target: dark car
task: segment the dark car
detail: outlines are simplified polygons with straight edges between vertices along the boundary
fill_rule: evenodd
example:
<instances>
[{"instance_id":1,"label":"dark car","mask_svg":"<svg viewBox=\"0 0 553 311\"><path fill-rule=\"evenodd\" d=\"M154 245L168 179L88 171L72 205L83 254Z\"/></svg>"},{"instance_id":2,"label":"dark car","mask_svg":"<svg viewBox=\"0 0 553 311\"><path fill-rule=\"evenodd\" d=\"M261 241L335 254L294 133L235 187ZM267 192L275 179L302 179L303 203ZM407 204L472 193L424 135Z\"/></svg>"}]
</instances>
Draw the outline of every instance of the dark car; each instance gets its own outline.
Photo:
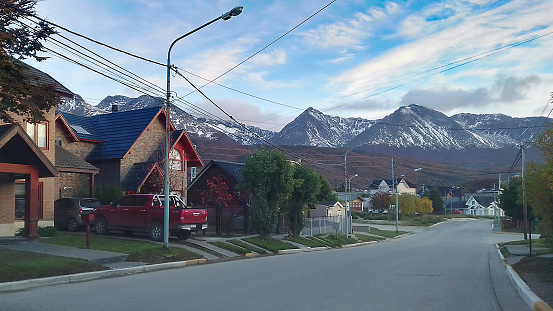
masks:
<instances>
[{"instance_id":1,"label":"dark car","mask_svg":"<svg viewBox=\"0 0 553 311\"><path fill-rule=\"evenodd\" d=\"M54 224L57 229L66 229L70 231L77 231L80 227L85 225L81 219L81 215L92 213L96 207L101 205L97 199L93 198L64 198L54 201Z\"/></svg>"}]
</instances>

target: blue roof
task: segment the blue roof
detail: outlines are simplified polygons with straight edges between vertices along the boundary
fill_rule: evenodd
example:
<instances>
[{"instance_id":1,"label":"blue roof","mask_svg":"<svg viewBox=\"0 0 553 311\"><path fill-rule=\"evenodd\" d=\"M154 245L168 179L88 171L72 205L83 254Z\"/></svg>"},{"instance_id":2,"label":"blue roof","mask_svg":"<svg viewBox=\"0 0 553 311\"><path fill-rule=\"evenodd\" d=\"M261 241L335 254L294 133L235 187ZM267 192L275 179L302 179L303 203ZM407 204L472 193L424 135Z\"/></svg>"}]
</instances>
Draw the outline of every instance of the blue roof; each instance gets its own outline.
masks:
<instances>
[{"instance_id":1,"label":"blue roof","mask_svg":"<svg viewBox=\"0 0 553 311\"><path fill-rule=\"evenodd\" d=\"M161 110L161 107L156 107L97 115L88 117L62 113L63 116L75 134L80 139L89 140L101 142L91 152L85 159L89 161L111 159L122 159L142 133Z\"/></svg>"}]
</instances>

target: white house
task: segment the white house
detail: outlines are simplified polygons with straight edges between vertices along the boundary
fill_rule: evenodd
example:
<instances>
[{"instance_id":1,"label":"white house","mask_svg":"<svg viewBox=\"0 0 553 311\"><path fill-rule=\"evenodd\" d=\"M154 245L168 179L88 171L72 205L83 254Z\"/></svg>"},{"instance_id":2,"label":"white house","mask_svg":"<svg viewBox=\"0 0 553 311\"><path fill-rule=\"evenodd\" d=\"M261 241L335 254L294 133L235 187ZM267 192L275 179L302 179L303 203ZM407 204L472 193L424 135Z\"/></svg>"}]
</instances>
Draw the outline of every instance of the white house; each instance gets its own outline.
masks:
<instances>
[{"instance_id":1,"label":"white house","mask_svg":"<svg viewBox=\"0 0 553 311\"><path fill-rule=\"evenodd\" d=\"M308 211L307 217L311 218L318 217L326 217L341 216L345 215L345 209L343 205L338 201L324 201L326 202L321 202L313 207Z\"/></svg>"},{"instance_id":2,"label":"white house","mask_svg":"<svg viewBox=\"0 0 553 311\"><path fill-rule=\"evenodd\" d=\"M381 192L387 192L393 194L393 184L392 180L374 180L371 185L369 191L371 195ZM412 184L403 178L398 181L397 186L397 192L400 194L416 194L416 186Z\"/></svg>"},{"instance_id":3,"label":"white house","mask_svg":"<svg viewBox=\"0 0 553 311\"><path fill-rule=\"evenodd\" d=\"M497 206L497 202L494 197L488 197L484 196L480 197L470 196L466 203L466 207L462 209L463 214L469 215L494 216L496 212L498 216L504 216L504 211Z\"/></svg>"}]
</instances>

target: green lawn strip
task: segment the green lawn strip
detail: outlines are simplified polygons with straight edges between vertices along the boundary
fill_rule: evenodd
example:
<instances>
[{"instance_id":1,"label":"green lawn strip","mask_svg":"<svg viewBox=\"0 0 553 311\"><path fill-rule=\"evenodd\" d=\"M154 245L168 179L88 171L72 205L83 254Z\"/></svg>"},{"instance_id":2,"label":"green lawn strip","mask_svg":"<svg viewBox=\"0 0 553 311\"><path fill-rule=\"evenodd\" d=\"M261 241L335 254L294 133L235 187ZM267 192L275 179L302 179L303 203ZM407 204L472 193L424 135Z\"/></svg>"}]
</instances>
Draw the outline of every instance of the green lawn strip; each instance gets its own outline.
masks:
<instances>
[{"instance_id":1,"label":"green lawn strip","mask_svg":"<svg viewBox=\"0 0 553 311\"><path fill-rule=\"evenodd\" d=\"M296 238L291 237L287 237L286 240L290 240L290 241L304 245L310 247L326 247L327 245L321 241L317 241L306 237L294 237Z\"/></svg>"},{"instance_id":2,"label":"green lawn strip","mask_svg":"<svg viewBox=\"0 0 553 311\"><path fill-rule=\"evenodd\" d=\"M359 233L355 235L357 239L361 240L362 242L366 242L383 240L386 238L378 236L373 236Z\"/></svg>"},{"instance_id":3,"label":"green lawn strip","mask_svg":"<svg viewBox=\"0 0 553 311\"><path fill-rule=\"evenodd\" d=\"M235 240L228 240L227 242L241 247L246 249L250 251L250 252L254 252L260 254L266 254L267 252L267 251L261 248L256 247L245 242L237 239L233 239Z\"/></svg>"},{"instance_id":4,"label":"green lawn strip","mask_svg":"<svg viewBox=\"0 0 553 311\"><path fill-rule=\"evenodd\" d=\"M394 231L390 230L382 230L372 227L370 227L370 229L369 233L375 235L381 236L387 238L391 238L404 234L409 233L404 231L399 231L396 233L394 229Z\"/></svg>"},{"instance_id":5,"label":"green lawn strip","mask_svg":"<svg viewBox=\"0 0 553 311\"><path fill-rule=\"evenodd\" d=\"M328 234L326 235L317 235L317 237L323 240L327 243L332 247L339 247L346 244L353 244L358 242L356 239L349 237L346 240L345 234L338 234L337 238L335 234Z\"/></svg>"},{"instance_id":6,"label":"green lawn strip","mask_svg":"<svg viewBox=\"0 0 553 311\"><path fill-rule=\"evenodd\" d=\"M249 250L246 249L242 247L226 242L219 241L215 241L213 242L208 242L208 243L223 249L242 255L249 253Z\"/></svg>"},{"instance_id":7,"label":"green lawn strip","mask_svg":"<svg viewBox=\"0 0 553 311\"><path fill-rule=\"evenodd\" d=\"M204 258L202 256L184 249L176 247L170 247L166 249L160 245L152 242L116 238L91 235L91 249L129 254L127 261L145 262L151 264ZM85 235L65 233L60 232L54 237L46 239L41 239L40 242L45 243L80 248L86 247Z\"/></svg>"},{"instance_id":8,"label":"green lawn strip","mask_svg":"<svg viewBox=\"0 0 553 311\"><path fill-rule=\"evenodd\" d=\"M306 238L314 241L319 243L323 243L326 246L330 247L334 247L336 245L331 244L317 236L307 236Z\"/></svg>"},{"instance_id":9,"label":"green lawn strip","mask_svg":"<svg viewBox=\"0 0 553 311\"><path fill-rule=\"evenodd\" d=\"M297 249L297 247L289 243L284 242L280 240L272 238L269 238L263 239L259 237L251 237L253 238L249 238L243 239L246 241L257 246L275 253L279 251L279 250L292 249Z\"/></svg>"},{"instance_id":10,"label":"green lawn strip","mask_svg":"<svg viewBox=\"0 0 553 311\"><path fill-rule=\"evenodd\" d=\"M81 259L55 256L23 251L12 250L0 248L0 256L2 264L0 264L0 282L8 282L29 279L39 278L95 271L107 270L108 268L96 263L91 262Z\"/></svg>"}]
</instances>

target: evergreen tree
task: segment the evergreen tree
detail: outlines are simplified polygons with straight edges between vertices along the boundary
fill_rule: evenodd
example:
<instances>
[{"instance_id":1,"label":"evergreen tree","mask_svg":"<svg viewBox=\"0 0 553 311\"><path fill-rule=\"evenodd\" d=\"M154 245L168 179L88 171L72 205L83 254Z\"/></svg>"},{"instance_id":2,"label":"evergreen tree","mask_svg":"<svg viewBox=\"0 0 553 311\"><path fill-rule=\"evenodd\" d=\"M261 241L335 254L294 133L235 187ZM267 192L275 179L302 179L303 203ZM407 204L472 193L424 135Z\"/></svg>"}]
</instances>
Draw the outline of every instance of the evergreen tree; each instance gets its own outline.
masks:
<instances>
[{"instance_id":1,"label":"evergreen tree","mask_svg":"<svg viewBox=\"0 0 553 311\"><path fill-rule=\"evenodd\" d=\"M269 151L263 150L259 150L249 157L246 161L242 170L243 180L239 187L245 190L252 195L251 207L252 209L252 225L263 239L268 237L270 233L274 232L277 225L281 207L290 197L292 191L293 181L292 175L293 171L291 164L282 153L276 150Z\"/></svg>"},{"instance_id":2,"label":"evergreen tree","mask_svg":"<svg viewBox=\"0 0 553 311\"><path fill-rule=\"evenodd\" d=\"M316 204L318 195L321 188L321 179L313 169L303 165L293 166L293 187L290 199L285 209L286 220L289 231L289 235L295 237L299 236L305 225L305 212L309 205Z\"/></svg>"},{"instance_id":3,"label":"evergreen tree","mask_svg":"<svg viewBox=\"0 0 553 311\"><path fill-rule=\"evenodd\" d=\"M433 187L430 191L428 195L428 199L433 202L431 206L434 214L443 214L444 212L444 202L443 198L440 193L439 189L435 187Z\"/></svg>"}]
</instances>

